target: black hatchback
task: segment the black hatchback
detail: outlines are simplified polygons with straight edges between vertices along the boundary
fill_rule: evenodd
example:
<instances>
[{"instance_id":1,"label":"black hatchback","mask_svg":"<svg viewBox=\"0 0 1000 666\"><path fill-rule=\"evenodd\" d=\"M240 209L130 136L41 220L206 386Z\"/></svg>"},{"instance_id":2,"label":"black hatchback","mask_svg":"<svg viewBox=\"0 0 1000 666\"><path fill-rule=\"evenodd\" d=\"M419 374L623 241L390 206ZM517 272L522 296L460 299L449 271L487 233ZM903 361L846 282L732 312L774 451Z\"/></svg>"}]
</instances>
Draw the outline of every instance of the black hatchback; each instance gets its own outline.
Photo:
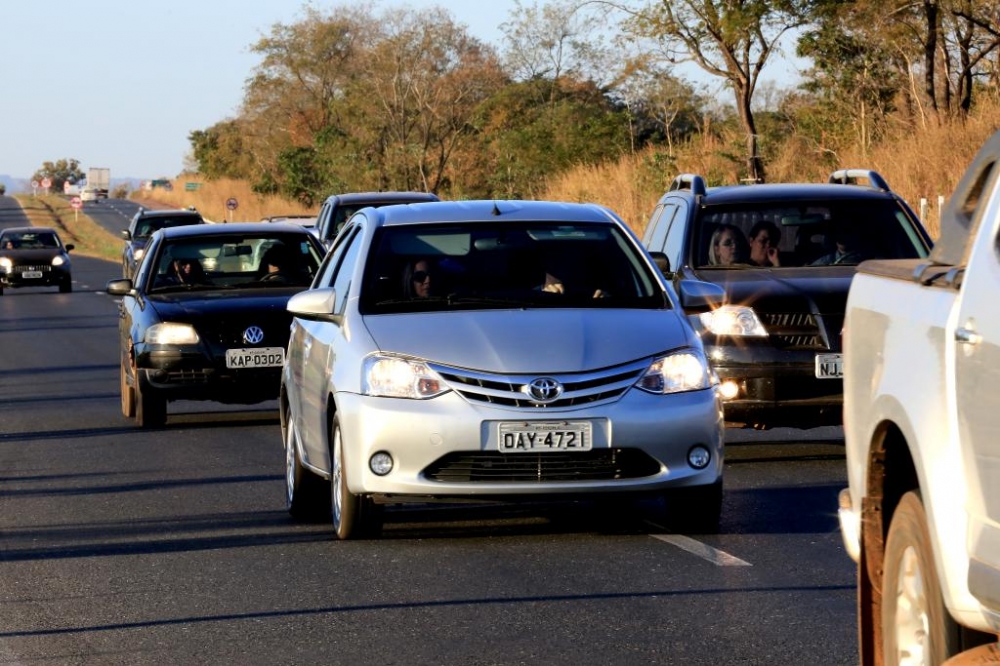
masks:
<instances>
[{"instance_id":1,"label":"black hatchback","mask_svg":"<svg viewBox=\"0 0 1000 666\"><path fill-rule=\"evenodd\" d=\"M867 259L926 257L932 241L906 202L891 190L877 171L841 170L823 184L771 184L707 187L702 176L687 174L677 177L655 208L644 232L643 242L675 286L682 280L701 280L717 284L726 291L726 305L714 311L690 317L702 337L709 360L720 378L726 422L760 429L779 426L804 428L841 424L843 404L841 334L849 287L858 263Z\"/></svg>"},{"instance_id":2,"label":"black hatchback","mask_svg":"<svg viewBox=\"0 0 1000 666\"><path fill-rule=\"evenodd\" d=\"M139 427L157 427L165 424L168 400L205 400L236 404L251 404L277 398L292 317L286 310L288 298L311 285L322 257L323 248L308 230L296 224L239 223L222 225L199 224L161 229L152 235L133 279L116 279L107 283L107 293L121 297L119 331L121 408L125 417L135 417Z\"/></svg>"}]
</instances>

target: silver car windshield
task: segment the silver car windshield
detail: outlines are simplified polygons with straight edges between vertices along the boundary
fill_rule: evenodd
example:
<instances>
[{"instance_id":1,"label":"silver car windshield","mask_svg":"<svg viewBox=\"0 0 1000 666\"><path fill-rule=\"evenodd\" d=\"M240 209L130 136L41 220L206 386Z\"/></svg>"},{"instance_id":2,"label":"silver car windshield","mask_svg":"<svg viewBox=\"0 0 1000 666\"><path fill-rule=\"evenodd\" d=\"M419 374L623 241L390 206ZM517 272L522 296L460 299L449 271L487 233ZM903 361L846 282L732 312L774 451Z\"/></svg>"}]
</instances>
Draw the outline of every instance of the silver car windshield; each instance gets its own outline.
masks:
<instances>
[{"instance_id":1,"label":"silver car windshield","mask_svg":"<svg viewBox=\"0 0 1000 666\"><path fill-rule=\"evenodd\" d=\"M663 308L670 307L660 284L643 257L622 231L611 224L589 223L507 222L474 222L434 225L388 226L379 231L367 260L359 307L366 313L504 308Z\"/></svg>"}]
</instances>

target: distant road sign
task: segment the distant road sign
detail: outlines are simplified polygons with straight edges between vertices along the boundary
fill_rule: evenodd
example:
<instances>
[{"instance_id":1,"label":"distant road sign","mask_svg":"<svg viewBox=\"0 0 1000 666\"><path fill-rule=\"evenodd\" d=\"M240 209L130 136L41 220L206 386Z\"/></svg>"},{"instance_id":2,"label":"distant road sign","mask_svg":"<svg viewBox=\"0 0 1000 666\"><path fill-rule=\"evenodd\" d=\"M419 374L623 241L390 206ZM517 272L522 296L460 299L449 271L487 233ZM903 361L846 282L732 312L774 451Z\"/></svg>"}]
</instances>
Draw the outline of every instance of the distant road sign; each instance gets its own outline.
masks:
<instances>
[{"instance_id":1,"label":"distant road sign","mask_svg":"<svg viewBox=\"0 0 1000 666\"><path fill-rule=\"evenodd\" d=\"M32 180L31 183L32 188L38 188L39 186L39 182L36 180Z\"/></svg>"},{"instance_id":2,"label":"distant road sign","mask_svg":"<svg viewBox=\"0 0 1000 666\"><path fill-rule=\"evenodd\" d=\"M46 177L40 182L42 187L47 189L51 187L52 182L50 178Z\"/></svg>"},{"instance_id":3,"label":"distant road sign","mask_svg":"<svg viewBox=\"0 0 1000 666\"><path fill-rule=\"evenodd\" d=\"M72 208L77 209L77 210L81 208L83 204L82 199L78 196L74 196L71 200L71 204Z\"/></svg>"},{"instance_id":4,"label":"distant road sign","mask_svg":"<svg viewBox=\"0 0 1000 666\"><path fill-rule=\"evenodd\" d=\"M238 200L234 197L230 197L226 202L226 208L231 211L238 209Z\"/></svg>"},{"instance_id":5,"label":"distant road sign","mask_svg":"<svg viewBox=\"0 0 1000 666\"><path fill-rule=\"evenodd\" d=\"M64 181L63 190L64 188L64 193L68 194L72 186L70 182L68 181Z\"/></svg>"}]
</instances>

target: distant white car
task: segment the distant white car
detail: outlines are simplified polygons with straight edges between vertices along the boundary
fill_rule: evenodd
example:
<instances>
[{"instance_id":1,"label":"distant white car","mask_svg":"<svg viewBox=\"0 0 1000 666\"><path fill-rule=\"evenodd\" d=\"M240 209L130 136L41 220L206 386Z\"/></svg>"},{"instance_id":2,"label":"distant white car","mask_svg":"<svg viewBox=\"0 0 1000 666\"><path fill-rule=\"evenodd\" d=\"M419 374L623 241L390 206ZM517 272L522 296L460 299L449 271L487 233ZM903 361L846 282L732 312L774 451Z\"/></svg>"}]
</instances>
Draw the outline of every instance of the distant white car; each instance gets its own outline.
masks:
<instances>
[{"instance_id":1,"label":"distant white car","mask_svg":"<svg viewBox=\"0 0 1000 666\"><path fill-rule=\"evenodd\" d=\"M101 199L101 191L96 188L84 188L81 193L80 196L82 202L95 202Z\"/></svg>"}]
</instances>

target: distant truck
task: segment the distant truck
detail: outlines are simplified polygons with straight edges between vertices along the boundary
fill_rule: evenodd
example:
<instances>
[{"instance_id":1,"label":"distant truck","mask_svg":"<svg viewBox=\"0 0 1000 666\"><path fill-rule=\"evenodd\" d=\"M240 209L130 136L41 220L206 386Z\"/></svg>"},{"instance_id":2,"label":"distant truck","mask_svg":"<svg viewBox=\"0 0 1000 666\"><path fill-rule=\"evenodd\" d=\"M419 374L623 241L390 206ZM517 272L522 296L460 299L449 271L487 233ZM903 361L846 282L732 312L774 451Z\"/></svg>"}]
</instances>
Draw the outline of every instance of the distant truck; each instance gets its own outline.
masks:
<instances>
[{"instance_id":1,"label":"distant truck","mask_svg":"<svg viewBox=\"0 0 1000 666\"><path fill-rule=\"evenodd\" d=\"M81 192L81 200L85 202L90 201L96 201L108 198L110 189L110 168L90 167L87 173L87 181L85 186Z\"/></svg>"},{"instance_id":2,"label":"distant truck","mask_svg":"<svg viewBox=\"0 0 1000 666\"><path fill-rule=\"evenodd\" d=\"M982 147L958 185L942 215L941 234L928 259L873 260L861 263L850 287L843 336L844 370L844 418L848 487L840 493L839 514L845 549L858 564L858 608L860 661L863 665L1000 663L1000 411L1000 245L1000 131Z\"/></svg>"}]
</instances>

